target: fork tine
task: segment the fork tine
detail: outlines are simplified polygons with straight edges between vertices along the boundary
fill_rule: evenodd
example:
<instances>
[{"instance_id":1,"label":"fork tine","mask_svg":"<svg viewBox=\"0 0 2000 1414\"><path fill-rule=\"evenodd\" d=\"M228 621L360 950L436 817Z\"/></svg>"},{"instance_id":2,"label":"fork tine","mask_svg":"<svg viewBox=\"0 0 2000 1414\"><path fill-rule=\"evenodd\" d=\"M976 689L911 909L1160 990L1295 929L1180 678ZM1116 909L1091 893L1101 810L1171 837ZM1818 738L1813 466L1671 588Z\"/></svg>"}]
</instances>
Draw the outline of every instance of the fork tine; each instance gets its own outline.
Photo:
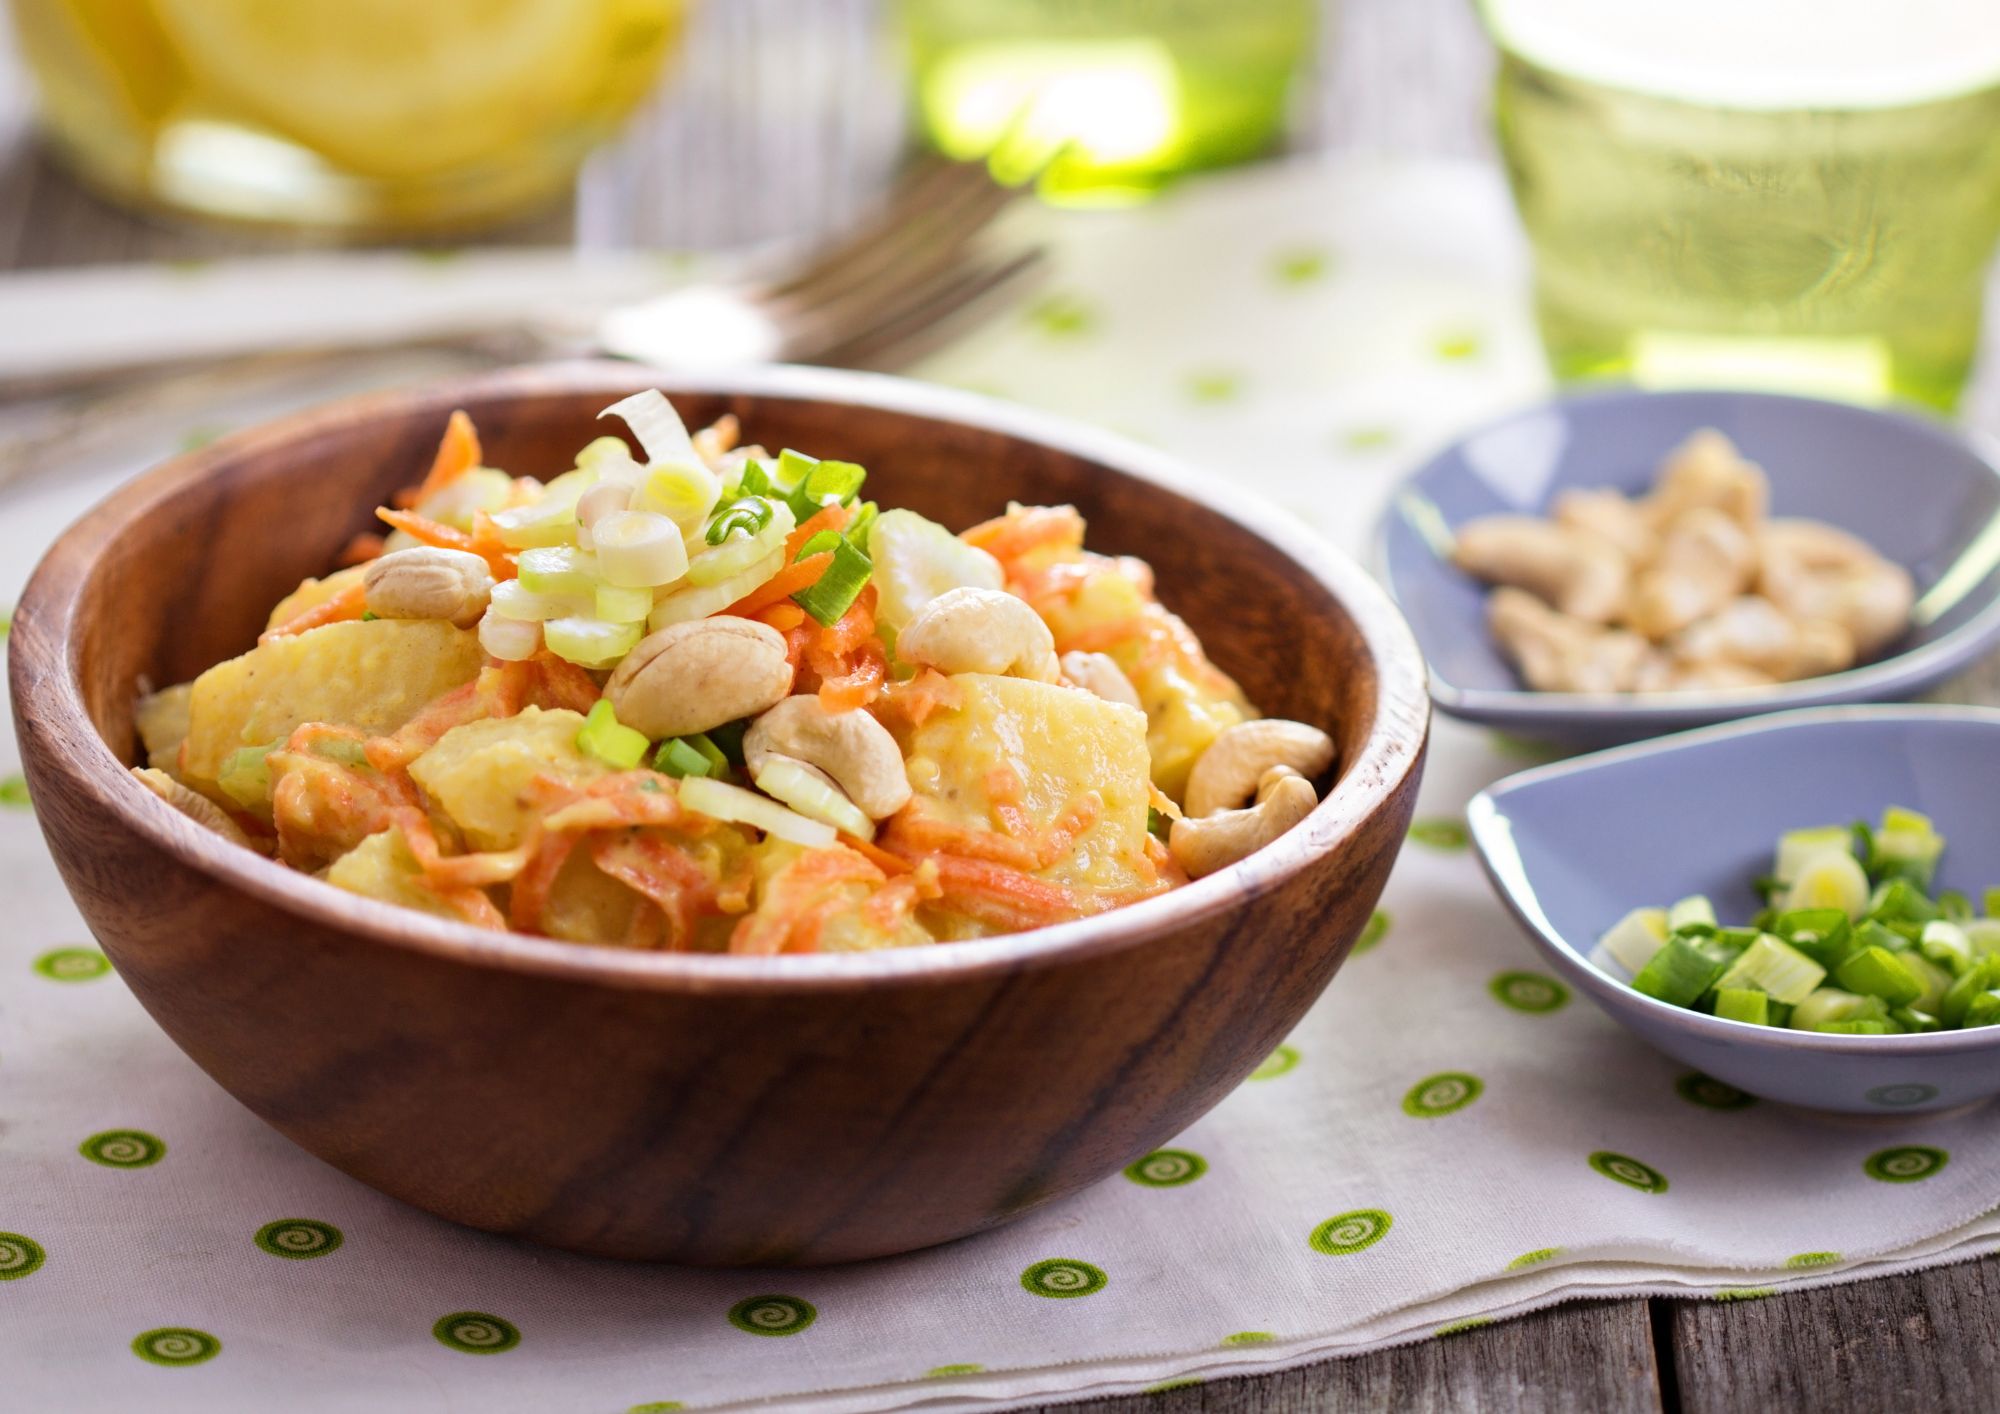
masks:
<instances>
[{"instance_id":1,"label":"fork tine","mask_svg":"<svg viewBox=\"0 0 2000 1414\"><path fill-rule=\"evenodd\" d=\"M873 247L907 226L914 214L951 202L964 189L993 184L989 175L978 165L957 163L929 155L904 170L835 240L813 253L803 267L790 261L777 270L771 289L787 289L826 268Z\"/></svg>"},{"instance_id":2,"label":"fork tine","mask_svg":"<svg viewBox=\"0 0 2000 1414\"><path fill-rule=\"evenodd\" d=\"M903 367L954 339L971 322L990 313L1002 296L1014 296L1024 284L1044 273L1049 259L1042 248L1032 248L1002 260L990 260L961 268L930 285L865 329L827 329L826 341L816 348L801 346L787 352L795 360L836 366L887 369Z\"/></svg>"}]
</instances>

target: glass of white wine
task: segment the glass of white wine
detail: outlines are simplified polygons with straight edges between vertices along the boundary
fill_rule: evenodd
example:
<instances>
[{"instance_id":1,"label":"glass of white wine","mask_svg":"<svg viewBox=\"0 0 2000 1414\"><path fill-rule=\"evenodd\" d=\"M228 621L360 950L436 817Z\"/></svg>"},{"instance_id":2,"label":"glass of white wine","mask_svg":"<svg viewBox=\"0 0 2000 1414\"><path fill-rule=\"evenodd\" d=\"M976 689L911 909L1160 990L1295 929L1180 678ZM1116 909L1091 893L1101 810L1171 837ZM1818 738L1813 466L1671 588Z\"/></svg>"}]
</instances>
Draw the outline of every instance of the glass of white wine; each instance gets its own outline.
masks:
<instances>
[{"instance_id":1,"label":"glass of white wine","mask_svg":"<svg viewBox=\"0 0 2000 1414\"><path fill-rule=\"evenodd\" d=\"M687 0L11 0L20 45L39 92L42 125L54 149L91 184L127 202L229 219L385 234L489 222L528 210L562 193L582 159L646 93L680 32Z\"/></svg>"},{"instance_id":2,"label":"glass of white wine","mask_svg":"<svg viewBox=\"0 0 2000 1414\"><path fill-rule=\"evenodd\" d=\"M1618 377L1653 386L1758 386L1870 402L1909 400L1948 410L1957 403L1977 348L1985 274L2000 227L2000 9L1985 0L1575 0L1480 0L1502 56L1496 91L1498 135L1521 216L1534 247L1537 320L1559 378Z\"/></svg>"}]
</instances>

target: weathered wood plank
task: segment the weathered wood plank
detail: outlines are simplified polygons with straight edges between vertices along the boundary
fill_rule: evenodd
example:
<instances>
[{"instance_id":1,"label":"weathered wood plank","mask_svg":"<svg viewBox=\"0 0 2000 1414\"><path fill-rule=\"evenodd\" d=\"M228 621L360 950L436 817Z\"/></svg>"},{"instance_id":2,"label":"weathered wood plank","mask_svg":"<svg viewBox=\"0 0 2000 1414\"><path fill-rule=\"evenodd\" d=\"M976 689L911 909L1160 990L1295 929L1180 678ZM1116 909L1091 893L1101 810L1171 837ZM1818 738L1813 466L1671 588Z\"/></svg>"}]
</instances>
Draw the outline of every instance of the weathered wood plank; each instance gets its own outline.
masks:
<instances>
[{"instance_id":1,"label":"weathered wood plank","mask_svg":"<svg viewBox=\"0 0 2000 1414\"><path fill-rule=\"evenodd\" d=\"M2000 1310L2000 1259L1990 1258L1916 1273L1732 1303L1670 1302L1673 1374L1686 1414L1762 1414L1774 1410L1810 1410L1823 1414L1888 1410L1967 1410L1992 1408L2000 1381L2000 1343L1994 1340L1995 1313Z\"/></svg>"},{"instance_id":2,"label":"weathered wood plank","mask_svg":"<svg viewBox=\"0 0 2000 1414\"><path fill-rule=\"evenodd\" d=\"M1445 1338L1267 1375L1217 1380L1142 1397L1050 1406L1039 1414L1241 1414L1306 1414L1329 1410L1396 1410L1400 1414L1452 1414L1460 1410L1485 1414L1659 1414L1663 1407L1647 1305L1643 1300L1570 1304Z\"/></svg>"}]
</instances>

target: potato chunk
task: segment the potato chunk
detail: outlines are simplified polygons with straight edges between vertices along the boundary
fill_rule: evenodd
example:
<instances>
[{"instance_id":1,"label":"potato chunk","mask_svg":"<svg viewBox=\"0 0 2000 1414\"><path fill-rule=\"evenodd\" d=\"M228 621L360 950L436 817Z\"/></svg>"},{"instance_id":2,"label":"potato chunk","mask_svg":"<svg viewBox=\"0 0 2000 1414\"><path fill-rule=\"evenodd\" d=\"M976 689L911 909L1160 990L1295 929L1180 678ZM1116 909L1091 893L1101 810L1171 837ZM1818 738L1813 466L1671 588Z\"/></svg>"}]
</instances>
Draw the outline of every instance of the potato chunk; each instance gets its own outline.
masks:
<instances>
[{"instance_id":1,"label":"potato chunk","mask_svg":"<svg viewBox=\"0 0 2000 1414\"><path fill-rule=\"evenodd\" d=\"M908 731L903 743L915 799L911 808L959 829L1002 832L1037 853L1054 853L1030 873L1060 884L1112 890L1152 886L1156 877L1145 850L1150 792L1146 717L1138 711L1079 690L1012 677L960 673L952 678L961 704L933 712L922 725ZM1084 823L1067 842L1052 834L1066 819Z\"/></svg>"},{"instance_id":2,"label":"potato chunk","mask_svg":"<svg viewBox=\"0 0 2000 1414\"><path fill-rule=\"evenodd\" d=\"M610 766L577 750L576 740L585 720L580 714L564 709L545 710L531 706L512 718L479 720L452 729L411 764L409 773L433 803L461 830L470 846L482 850L505 850L519 844L535 813L529 798L529 783L536 774L581 781L609 772Z\"/></svg>"},{"instance_id":3,"label":"potato chunk","mask_svg":"<svg viewBox=\"0 0 2000 1414\"><path fill-rule=\"evenodd\" d=\"M473 679L484 658L475 634L438 621L343 621L270 641L204 672L193 684L183 770L189 783L214 795L224 760L239 749L285 740L299 726L313 721L354 728L373 736L394 731L437 697Z\"/></svg>"},{"instance_id":4,"label":"potato chunk","mask_svg":"<svg viewBox=\"0 0 2000 1414\"><path fill-rule=\"evenodd\" d=\"M363 564L341 569L322 578L308 578L274 607L267 619L267 628L275 628L324 603L330 602L347 589L362 582L367 566Z\"/></svg>"},{"instance_id":5,"label":"potato chunk","mask_svg":"<svg viewBox=\"0 0 2000 1414\"><path fill-rule=\"evenodd\" d=\"M325 877L327 881L348 891L444 917L459 917L437 894L422 884L422 873L400 830L391 828L369 836L331 865Z\"/></svg>"}]
</instances>

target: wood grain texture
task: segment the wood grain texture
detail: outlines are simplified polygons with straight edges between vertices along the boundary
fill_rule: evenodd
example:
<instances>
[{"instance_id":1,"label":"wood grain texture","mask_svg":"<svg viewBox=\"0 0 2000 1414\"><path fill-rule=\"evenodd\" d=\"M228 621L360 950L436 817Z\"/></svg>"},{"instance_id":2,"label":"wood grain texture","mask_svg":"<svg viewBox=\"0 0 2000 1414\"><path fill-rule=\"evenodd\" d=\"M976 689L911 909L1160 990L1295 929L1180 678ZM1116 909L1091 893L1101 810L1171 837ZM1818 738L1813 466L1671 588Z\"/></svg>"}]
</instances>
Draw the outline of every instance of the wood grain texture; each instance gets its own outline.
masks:
<instances>
[{"instance_id":1,"label":"wood grain texture","mask_svg":"<svg viewBox=\"0 0 2000 1414\"><path fill-rule=\"evenodd\" d=\"M1078 505L1105 551L1156 555L1165 598L1270 711L1326 726L1341 747L1337 780L1315 814L1250 860L1170 895L1034 935L864 955L755 958L635 952L489 933L346 894L194 828L129 778L139 680L174 682L253 644L265 607L305 575L321 571L391 491L422 468L451 408L470 412L496 465L550 475L598 430L597 410L654 380L631 365L591 364L507 372L342 403L227 439L133 482L58 540L16 609L9 661L24 766L57 864L104 950L163 1029L228 1091L307 1150L394 1197L469 1225L595 1254L714 1264L811 1264L902 1252L990 1227L1096 1181L1173 1136L1229 1093L1297 1025L1371 915L1414 808L1428 719L1420 654L1382 591L1283 520L1243 520L1175 492L1155 454L1107 440L1064 445L1035 415L913 384L796 368L664 386L695 426L734 412L750 438L868 464L871 494L960 527L1001 511L1009 499Z\"/></svg>"},{"instance_id":2,"label":"wood grain texture","mask_svg":"<svg viewBox=\"0 0 2000 1414\"><path fill-rule=\"evenodd\" d=\"M1655 1414L1663 1408L1645 1301L1586 1302L1552 1308L1500 1325L1270 1375L1215 1380L1143 1397L1154 1414L1317 1414L1321 1411L1397 1410L1412 1414ZM1114 1399L1043 1407L1043 1414L1130 1414L1139 1399Z\"/></svg>"},{"instance_id":3,"label":"wood grain texture","mask_svg":"<svg viewBox=\"0 0 2000 1414\"><path fill-rule=\"evenodd\" d=\"M2000 1311L2000 1264L1990 1258L1904 1275L1732 1303L1675 1302L1672 1314L1673 1360L1682 1406L1690 1414L1763 1414L1775 1410L1912 1410L1970 1411L1994 1408L2000 1380L2000 1344L1994 1340L1995 1313Z\"/></svg>"}]
</instances>

